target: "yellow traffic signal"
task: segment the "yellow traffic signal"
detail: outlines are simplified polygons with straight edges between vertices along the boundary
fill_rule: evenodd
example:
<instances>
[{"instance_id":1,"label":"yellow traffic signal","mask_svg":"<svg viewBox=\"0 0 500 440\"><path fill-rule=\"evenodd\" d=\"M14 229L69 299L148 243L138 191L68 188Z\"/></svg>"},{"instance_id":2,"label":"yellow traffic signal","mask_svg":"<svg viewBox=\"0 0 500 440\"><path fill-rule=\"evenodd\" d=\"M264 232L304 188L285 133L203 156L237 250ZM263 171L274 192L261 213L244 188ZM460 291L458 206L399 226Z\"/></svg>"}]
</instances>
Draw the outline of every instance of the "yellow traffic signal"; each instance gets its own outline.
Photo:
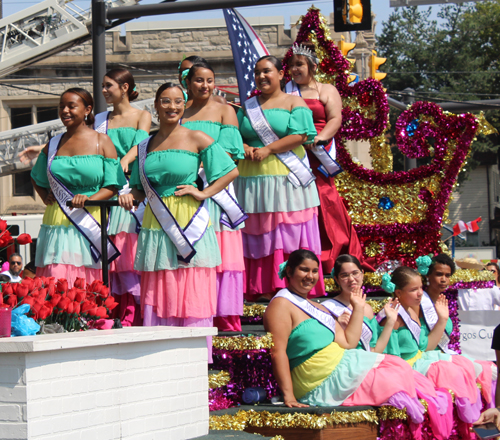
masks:
<instances>
[{"instance_id":1,"label":"yellow traffic signal","mask_svg":"<svg viewBox=\"0 0 500 440\"><path fill-rule=\"evenodd\" d=\"M354 43L349 43L345 42L345 40L344 36L341 36L341 41L340 41L338 46L342 53L345 58L350 50L351 51L357 45Z\"/></svg>"},{"instance_id":2,"label":"yellow traffic signal","mask_svg":"<svg viewBox=\"0 0 500 440\"><path fill-rule=\"evenodd\" d=\"M387 74L381 72L377 72L380 66L386 62L386 58L377 57L377 52L373 50L369 62L370 77L380 81L381 80L385 78Z\"/></svg>"},{"instance_id":3,"label":"yellow traffic signal","mask_svg":"<svg viewBox=\"0 0 500 440\"><path fill-rule=\"evenodd\" d=\"M360 0L349 0L349 21L352 23L361 23L363 18L363 8L362 1Z\"/></svg>"}]
</instances>

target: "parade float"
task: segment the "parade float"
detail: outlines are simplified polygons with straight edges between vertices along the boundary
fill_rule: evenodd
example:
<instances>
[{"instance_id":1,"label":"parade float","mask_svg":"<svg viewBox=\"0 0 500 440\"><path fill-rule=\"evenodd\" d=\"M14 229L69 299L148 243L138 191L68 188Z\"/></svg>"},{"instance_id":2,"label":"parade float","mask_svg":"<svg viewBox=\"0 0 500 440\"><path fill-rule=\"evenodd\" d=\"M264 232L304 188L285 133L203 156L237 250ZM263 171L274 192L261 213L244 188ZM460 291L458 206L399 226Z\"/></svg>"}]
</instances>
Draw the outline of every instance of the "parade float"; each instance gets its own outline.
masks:
<instances>
[{"instance_id":1,"label":"parade float","mask_svg":"<svg viewBox=\"0 0 500 440\"><path fill-rule=\"evenodd\" d=\"M427 164L407 171L394 172L391 149L386 140L386 133L389 128L389 107L386 94L380 81L371 78L349 85L349 77L353 66L333 41L326 20L317 8L313 7L296 23L299 28L295 43L313 42L319 62L316 79L320 82L334 84L343 99L342 126L335 137L337 159L344 171L335 177L337 189L348 211L361 243L364 256L378 271L365 274L364 287L368 297L387 296L380 287L382 275L400 265L415 267L417 257L449 251L441 238L441 228L447 220L449 202L459 174L471 153L471 145L478 133L491 134L494 130L482 116L445 113L436 103L418 102L408 107L397 120L395 131L398 149L409 158L428 158ZM263 389L268 400L280 394L272 371L270 353L272 335L256 332L252 334L228 335L214 338L213 367L218 372L210 376L210 390L211 430L244 430L265 435L282 435L287 439L305 438L318 439L342 438L377 439L435 439L429 417L420 426L411 426L405 411L388 406L377 408L278 408L271 405L241 406L243 394L247 388ZM454 326L450 346L460 353L460 335L457 300L458 289L485 288L494 286L491 273L474 270L457 270L446 293ZM346 146L347 141L369 141L373 170L354 161ZM262 321L265 304L248 304L241 322L255 330ZM450 439L469 438L470 434L455 415ZM325 284L330 296L337 288L332 278L325 278ZM384 301L371 299L370 304L376 313L383 307ZM285 73L292 54L291 48L283 59Z\"/></svg>"}]
</instances>

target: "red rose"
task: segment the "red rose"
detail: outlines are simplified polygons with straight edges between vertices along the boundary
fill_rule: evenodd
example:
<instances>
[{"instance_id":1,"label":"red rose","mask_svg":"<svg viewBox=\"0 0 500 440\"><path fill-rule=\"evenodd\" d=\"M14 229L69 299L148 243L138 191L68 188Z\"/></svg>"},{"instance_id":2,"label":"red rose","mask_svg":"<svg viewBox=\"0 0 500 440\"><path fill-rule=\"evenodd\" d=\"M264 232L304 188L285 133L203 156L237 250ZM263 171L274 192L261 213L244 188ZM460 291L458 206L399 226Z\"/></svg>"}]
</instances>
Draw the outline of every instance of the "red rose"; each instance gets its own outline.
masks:
<instances>
[{"instance_id":1,"label":"red rose","mask_svg":"<svg viewBox=\"0 0 500 440\"><path fill-rule=\"evenodd\" d=\"M75 302L73 303L74 309L73 307L73 312L75 315L79 315L80 313L81 308L81 304L79 302Z\"/></svg>"},{"instance_id":2,"label":"red rose","mask_svg":"<svg viewBox=\"0 0 500 440\"><path fill-rule=\"evenodd\" d=\"M37 316L39 312L43 306L44 303L40 303L36 301L34 301L34 303L29 305L31 306L30 309L33 315ZM27 299L30 297L26 297L23 301Z\"/></svg>"},{"instance_id":3,"label":"red rose","mask_svg":"<svg viewBox=\"0 0 500 440\"><path fill-rule=\"evenodd\" d=\"M29 234L23 233L18 236L16 240L19 245L25 245L32 242L31 236Z\"/></svg>"},{"instance_id":4,"label":"red rose","mask_svg":"<svg viewBox=\"0 0 500 440\"><path fill-rule=\"evenodd\" d=\"M13 308L17 305L18 301L17 297L13 294L11 294L5 297L4 298L4 303L9 305L12 309Z\"/></svg>"},{"instance_id":5,"label":"red rose","mask_svg":"<svg viewBox=\"0 0 500 440\"><path fill-rule=\"evenodd\" d=\"M11 283L4 283L2 287L2 292L4 296L8 295L13 293L13 288Z\"/></svg>"},{"instance_id":6,"label":"red rose","mask_svg":"<svg viewBox=\"0 0 500 440\"><path fill-rule=\"evenodd\" d=\"M4 232L0 233L0 247L4 247L9 245L13 243L14 241L9 231L10 230L5 230Z\"/></svg>"},{"instance_id":7,"label":"red rose","mask_svg":"<svg viewBox=\"0 0 500 440\"><path fill-rule=\"evenodd\" d=\"M91 309L95 308L95 304L92 302L87 300L85 301L84 301L81 307L81 313L84 314L88 313Z\"/></svg>"},{"instance_id":8,"label":"red rose","mask_svg":"<svg viewBox=\"0 0 500 440\"><path fill-rule=\"evenodd\" d=\"M55 294L51 296L51 299L47 301L50 306L52 307L56 307L60 300L61 300L62 296L63 295L57 294Z\"/></svg>"},{"instance_id":9,"label":"red rose","mask_svg":"<svg viewBox=\"0 0 500 440\"><path fill-rule=\"evenodd\" d=\"M43 288L39 290L39 298L44 301L48 300L47 299L48 293L48 288Z\"/></svg>"},{"instance_id":10,"label":"red rose","mask_svg":"<svg viewBox=\"0 0 500 440\"><path fill-rule=\"evenodd\" d=\"M85 279L81 278L76 278L75 282L74 283L74 287L80 289L85 289L86 286Z\"/></svg>"},{"instance_id":11,"label":"red rose","mask_svg":"<svg viewBox=\"0 0 500 440\"><path fill-rule=\"evenodd\" d=\"M33 279L29 278L26 278L21 281L21 285L25 286L27 287L29 291L31 291L35 288L35 284Z\"/></svg>"},{"instance_id":12,"label":"red rose","mask_svg":"<svg viewBox=\"0 0 500 440\"><path fill-rule=\"evenodd\" d=\"M63 296L60 300L57 305L57 308L63 311L66 311L68 304L72 302L69 298Z\"/></svg>"},{"instance_id":13,"label":"red rose","mask_svg":"<svg viewBox=\"0 0 500 440\"><path fill-rule=\"evenodd\" d=\"M77 289L76 293L75 298L74 300L79 303L80 303L84 300L86 296L86 292L85 291L81 289Z\"/></svg>"},{"instance_id":14,"label":"red rose","mask_svg":"<svg viewBox=\"0 0 500 440\"><path fill-rule=\"evenodd\" d=\"M97 318L107 318L108 315L106 309L103 307L98 307L95 312L93 316L94 316Z\"/></svg>"},{"instance_id":15,"label":"red rose","mask_svg":"<svg viewBox=\"0 0 500 440\"><path fill-rule=\"evenodd\" d=\"M96 293L99 294L103 286L103 282L99 280L95 280L89 285L87 290L90 292Z\"/></svg>"},{"instance_id":16,"label":"red rose","mask_svg":"<svg viewBox=\"0 0 500 440\"><path fill-rule=\"evenodd\" d=\"M38 318L42 320L44 320L53 313L53 308L46 305L43 305L40 310L38 314Z\"/></svg>"},{"instance_id":17,"label":"red rose","mask_svg":"<svg viewBox=\"0 0 500 440\"><path fill-rule=\"evenodd\" d=\"M102 298L107 298L109 295L109 288L107 286L103 285L99 293Z\"/></svg>"},{"instance_id":18,"label":"red rose","mask_svg":"<svg viewBox=\"0 0 500 440\"><path fill-rule=\"evenodd\" d=\"M7 227L7 222L1 219L0 220L0 233L5 231Z\"/></svg>"},{"instance_id":19,"label":"red rose","mask_svg":"<svg viewBox=\"0 0 500 440\"><path fill-rule=\"evenodd\" d=\"M67 292L68 288L68 283L66 279L59 279L56 284L56 291L61 294Z\"/></svg>"},{"instance_id":20,"label":"red rose","mask_svg":"<svg viewBox=\"0 0 500 440\"><path fill-rule=\"evenodd\" d=\"M76 290L73 286L73 288L69 289L67 293L67 297L72 301L76 300L75 299L76 294Z\"/></svg>"},{"instance_id":21,"label":"red rose","mask_svg":"<svg viewBox=\"0 0 500 440\"><path fill-rule=\"evenodd\" d=\"M112 296L110 296L105 300L104 305L109 311L113 310L118 304Z\"/></svg>"},{"instance_id":22,"label":"red rose","mask_svg":"<svg viewBox=\"0 0 500 440\"><path fill-rule=\"evenodd\" d=\"M65 310L68 314L72 314L74 310L74 304L71 300L66 306Z\"/></svg>"},{"instance_id":23,"label":"red rose","mask_svg":"<svg viewBox=\"0 0 500 440\"><path fill-rule=\"evenodd\" d=\"M16 293L17 297L20 299L24 298L29 292L29 288L26 286L22 284L20 284L17 286Z\"/></svg>"},{"instance_id":24,"label":"red rose","mask_svg":"<svg viewBox=\"0 0 500 440\"><path fill-rule=\"evenodd\" d=\"M48 284L47 288L48 290L48 295L52 297L54 295L55 291L55 285L53 284Z\"/></svg>"}]
</instances>

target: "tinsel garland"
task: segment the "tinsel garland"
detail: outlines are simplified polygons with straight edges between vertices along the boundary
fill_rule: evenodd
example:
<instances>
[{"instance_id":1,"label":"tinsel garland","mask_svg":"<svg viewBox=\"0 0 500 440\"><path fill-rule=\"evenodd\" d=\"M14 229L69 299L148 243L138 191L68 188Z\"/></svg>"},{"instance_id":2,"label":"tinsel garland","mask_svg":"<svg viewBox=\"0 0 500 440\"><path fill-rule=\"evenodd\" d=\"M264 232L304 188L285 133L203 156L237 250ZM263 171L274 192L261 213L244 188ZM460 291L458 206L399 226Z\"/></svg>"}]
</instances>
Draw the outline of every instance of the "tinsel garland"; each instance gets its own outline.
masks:
<instances>
[{"instance_id":1,"label":"tinsel garland","mask_svg":"<svg viewBox=\"0 0 500 440\"><path fill-rule=\"evenodd\" d=\"M246 317L252 317L263 316L264 312L265 312L266 306L262 304L245 304L243 307L243 316Z\"/></svg>"},{"instance_id":2,"label":"tinsel garland","mask_svg":"<svg viewBox=\"0 0 500 440\"><path fill-rule=\"evenodd\" d=\"M279 429L298 428L318 430L337 425L364 423L370 423L379 424L376 410L369 410L349 412L336 411L332 413L323 415L300 413L289 413L285 414L277 413L271 413L267 411L258 412L253 410L246 411L240 410L234 415L210 416L209 429L214 430L244 430L247 426L258 427L264 427Z\"/></svg>"},{"instance_id":3,"label":"tinsel garland","mask_svg":"<svg viewBox=\"0 0 500 440\"><path fill-rule=\"evenodd\" d=\"M231 378L230 374L226 371L220 371L219 373L215 374L210 374L208 378L209 383L209 387L210 389L214 389L219 388L225 386L230 382Z\"/></svg>"},{"instance_id":4,"label":"tinsel garland","mask_svg":"<svg viewBox=\"0 0 500 440\"><path fill-rule=\"evenodd\" d=\"M255 336L250 336L222 337L213 337L213 347L214 349L230 351L238 351L253 350L270 349L272 346L272 337L271 333L267 333L267 335L261 337Z\"/></svg>"}]
</instances>

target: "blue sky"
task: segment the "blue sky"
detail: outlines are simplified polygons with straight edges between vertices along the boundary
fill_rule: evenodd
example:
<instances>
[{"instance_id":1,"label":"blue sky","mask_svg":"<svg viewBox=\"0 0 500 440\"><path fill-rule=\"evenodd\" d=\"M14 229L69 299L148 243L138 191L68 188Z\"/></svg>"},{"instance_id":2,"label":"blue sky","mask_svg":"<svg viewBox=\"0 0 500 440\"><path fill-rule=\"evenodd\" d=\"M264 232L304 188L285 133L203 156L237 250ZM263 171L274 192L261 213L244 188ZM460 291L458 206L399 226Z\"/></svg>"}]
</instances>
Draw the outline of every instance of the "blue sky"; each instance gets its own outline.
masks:
<instances>
[{"instance_id":1,"label":"blue sky","mask_svg":"<svg viewBox=\"0 0 500 440\"><path fill-rule=\"evenodd\" d=\"M302 2L286 4L238 8L244 17L265 16L281 16L286 10L285 23L289 24L289 17L292 15L302 15L306 13L308 7L313 4L320 9L324 15L330 14L333 10L333 0L321 0L313 3L309 2ZM158 20L180 20L206 18L223 18L221 10L192 13L175 14L171 16L159 16L147 17L140 19L149 21ZM377 32L381 31L382 27L381 23L386 20L394 9L389 6L390 0L372 0L372 10L376 14L377 28ZM33 0L3 0L3 15L4 17L39 3ZM90 0L84 1L77 1L73 2L83 8L89 8L91 3ZM139 4L152 4L159 3L159 0L144 0ZM434 11L439 7L434 6Z\"/></svg>"}]
</instances>

